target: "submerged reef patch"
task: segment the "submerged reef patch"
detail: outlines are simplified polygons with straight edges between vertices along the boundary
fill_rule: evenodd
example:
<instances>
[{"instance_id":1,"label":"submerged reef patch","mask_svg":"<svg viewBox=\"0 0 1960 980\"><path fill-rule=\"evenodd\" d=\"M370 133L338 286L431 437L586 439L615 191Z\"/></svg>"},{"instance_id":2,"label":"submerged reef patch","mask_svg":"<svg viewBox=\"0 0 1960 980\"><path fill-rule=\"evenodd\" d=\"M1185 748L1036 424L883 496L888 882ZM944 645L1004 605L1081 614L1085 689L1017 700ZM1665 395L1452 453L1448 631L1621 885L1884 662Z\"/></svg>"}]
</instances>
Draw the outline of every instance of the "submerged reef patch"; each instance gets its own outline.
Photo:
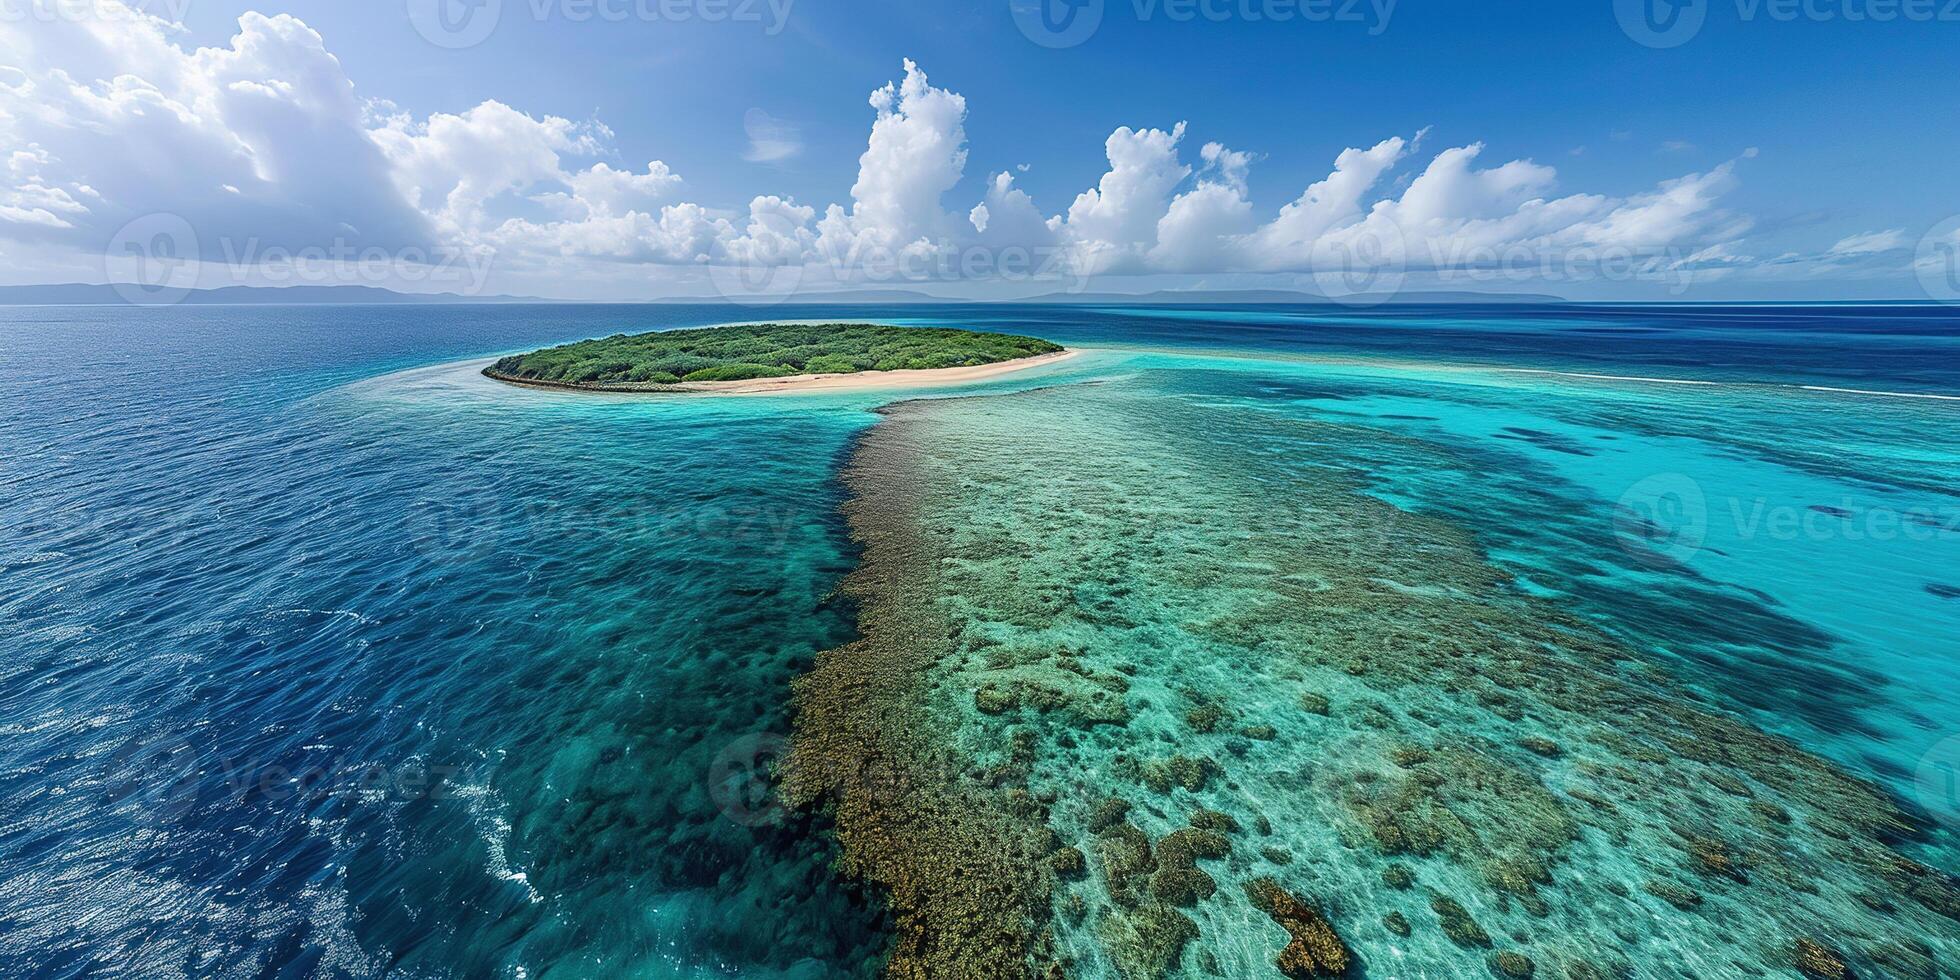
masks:
<instances>
[{"instance_id":1,"label":"submerged reef patch","mask_svg":"<svg viewBox=\"0 0 1960 980\"><path fill-rule=\"evenodd\" d=\"M1345 943L1317 909L1305 903L1268 878L1253 879L1245 885L1245 892L1254 907L1265 913L1288 933L1289 941L1278 957L1276 965L1281 973L1296 980L1318 977L1337 977L1346 974L1352 965L1352 955Z\"/></svg>"}]
</instances>

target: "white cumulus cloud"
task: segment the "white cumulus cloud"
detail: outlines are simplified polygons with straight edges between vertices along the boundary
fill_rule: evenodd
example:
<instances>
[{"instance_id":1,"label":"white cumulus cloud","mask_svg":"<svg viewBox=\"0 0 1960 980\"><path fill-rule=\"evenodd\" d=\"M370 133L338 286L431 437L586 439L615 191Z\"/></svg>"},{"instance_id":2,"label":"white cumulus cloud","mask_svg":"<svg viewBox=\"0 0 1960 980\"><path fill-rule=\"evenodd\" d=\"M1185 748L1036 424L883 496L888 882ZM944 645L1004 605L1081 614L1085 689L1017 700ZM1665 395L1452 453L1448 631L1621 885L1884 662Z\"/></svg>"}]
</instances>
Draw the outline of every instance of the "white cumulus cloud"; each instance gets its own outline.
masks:
<instances>
[{"instance_id":1,"label":"white cumulus cloud","mask_svg":"<svg viewBox=\"0 0 1960 980\"><path fill-rule=\"evenodd\" d=\"M1756 262L1742 246L1752 222L1722 204L1739 183L1738 159L1622 195L1563 191L1555 168L1523 158L1488 163L1486 146L1472 141L1417 158L1423 133L1341 150L1325 175L1284 177L1261 196L1257 153L1207 141L1187 160L1187 124L1119 127L1104 140L1105 171L1056 214L1045 210L1016 182L1025 165L989 171L972 197L949 211L946 196L967 185L967 100L906 59L901 77L870 92L869 133L847 201L816 208L764 191L742 204L689 202L682 177L660 160L622 163L604 122L563 118L493 101L417 118L359 93L319 34L295 17L244 14L226 45L189 49L176 26L132 10L126 17L0 21L0 238L97 250L130 219L161 212L184 217L205 247L247 240L290 248L333 243L394 248L435 245L498 255L510 268L575 274L636 264L659 266L828 264L838 280L850 280L869 258L970 258L970 251L1061 251L1076 275L1315 274L1333 258L1367 253L1419 271L1477 267L1504 255L1612 248L1664 251L1677 266L1733 271L1802 261L1821 268L1908 247L1901 230L1855 234L1806 257ZM803 151L796 129L758 108L744 118L747 161L777 163ZM999 266L961 261L931 266L984 277Z\"/></svg>"},{"instance_id":2,"label":"white cumulus cloud","mask_svg":"<svg viewBox=\"0 0 1960 980\"><path fill-rule=\"evenodd\" d=\"M393 190L391 164L367 133L362 104L320 35L295 18L247 13L227 46L186 50L174 42L172 25L129 9L123 16L86 18L9 18L0 25L0 110L0 141L13 150L0 215L0 231L32 226L54 239L97 249L134 217L161 212L181 215L196 229L207 252L223 238L294 248L332 239L397 248L428 241L430 223Z\"/></svg>"}]
</instances>

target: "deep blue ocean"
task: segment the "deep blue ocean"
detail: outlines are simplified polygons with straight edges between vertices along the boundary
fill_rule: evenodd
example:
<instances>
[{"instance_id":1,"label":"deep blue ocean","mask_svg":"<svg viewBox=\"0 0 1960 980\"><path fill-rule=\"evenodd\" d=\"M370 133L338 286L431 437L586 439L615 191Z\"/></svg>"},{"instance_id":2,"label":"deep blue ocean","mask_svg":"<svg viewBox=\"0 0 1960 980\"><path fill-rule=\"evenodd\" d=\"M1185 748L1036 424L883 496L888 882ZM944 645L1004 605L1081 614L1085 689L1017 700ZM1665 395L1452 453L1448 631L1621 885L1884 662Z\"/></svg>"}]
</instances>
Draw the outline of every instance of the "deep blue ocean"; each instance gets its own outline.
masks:
<instances>
[{"instance_id":1,"label":"deep blue ocean","mask_svg":"<svg viewBox=\"0 0 1960 980\"><path fill-rule=\"evenodd\" d=\"M892 392L740 398L552 394L499 386L474 372L490 356L613 333L759 319L866 319L1023 332L1092 350L1057 370L980 385L985 392L1158 371L1210 371L1222 400L1258 376L1284 408L1452 445L1477 463L1465 473L1377 467L1370 488L1386 502L1460 523L1529 590L1555 599L1644 650L1697 693L1885 787L1941 829L1917 846L1920 859L1955 872L1960 694L1960 309L1933 306L1080 308L1001 306L501 306L0 308L0 816L0 974L11 977L825 977L875 974L886 927L878 899L838 879L819 818L767 819L766 771L781 741L791 680L853 632L853 611L831 594L853 565L836 468Z\"/></svg>"}]
</instances>

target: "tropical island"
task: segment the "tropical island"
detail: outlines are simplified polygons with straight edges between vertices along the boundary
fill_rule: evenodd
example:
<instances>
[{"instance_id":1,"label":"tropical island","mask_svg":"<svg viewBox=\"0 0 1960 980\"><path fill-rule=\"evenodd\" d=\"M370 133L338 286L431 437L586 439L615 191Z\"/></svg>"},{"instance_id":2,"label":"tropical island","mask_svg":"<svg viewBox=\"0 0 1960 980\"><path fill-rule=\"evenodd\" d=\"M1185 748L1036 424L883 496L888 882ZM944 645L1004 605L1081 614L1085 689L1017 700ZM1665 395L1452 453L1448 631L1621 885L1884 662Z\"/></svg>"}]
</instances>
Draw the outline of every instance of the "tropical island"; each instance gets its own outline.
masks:
<instances>
[{"instance_id":1,"label":"tropical island","mask_svg":"<svg viewBox=\"0 0 1960 980\"><path fill-rule=\"evenodd\" d=\"M518 384L597 391L759 391L806 387L855 387L855 383L972 380L1059 359L1071 353L1059 345L1033 337L947 328L903 327L858 323L766 323L614 335L502 358L482 371L489 378Z\"/></svg>"}]
</instances>

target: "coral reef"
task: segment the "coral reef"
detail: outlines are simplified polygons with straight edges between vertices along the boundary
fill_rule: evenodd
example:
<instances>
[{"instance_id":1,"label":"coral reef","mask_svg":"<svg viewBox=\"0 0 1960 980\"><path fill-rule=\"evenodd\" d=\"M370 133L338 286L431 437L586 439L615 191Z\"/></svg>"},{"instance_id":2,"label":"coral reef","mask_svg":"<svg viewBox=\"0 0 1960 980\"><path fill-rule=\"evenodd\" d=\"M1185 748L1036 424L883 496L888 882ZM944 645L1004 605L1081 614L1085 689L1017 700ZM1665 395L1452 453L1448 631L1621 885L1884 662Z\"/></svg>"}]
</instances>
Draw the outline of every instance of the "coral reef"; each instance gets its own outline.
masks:
<instances>
[{"instance_id":1,"label":"coral reef","mask_svg":"<svg viewBox=\"0 0 1960 980\"><path fill-rule=\"evenodd\" d=\"M1452 448L1343 424L1210 407L1180 394L1187 379L1158 379L900 404L862 438L846 470L851 525L865 556L843 591L859 604L860 640L822 655L798 686L795 733L783 780L790 803L830 809L847 870L887 894L894 924L890 976L1222 976L1340 974L1392 943L1409 975L1624 977L1648 957L1686 956L1682 974L1933 977L1960 952L1960 884L1909 854L1924 828L1883 792L1672 680L1659 655L1610 635L1559 603L1524 592L1460 526L1371 497L1361 475L1378 466L1461 468ZM1247 916L1240 893L1289 937L1275 962L1269 925ZM1372 925L1341 937L1320 908Z\"/></svg>"},{"instance_id":2,"label":"coral reef","mask_svg":"<svg viewBox=\"0 0 1960 980\"><path fill-rule=\"evenodd\" d=\"M824 654L796 684L796 726L782 772L781 797L792 807L824 806L830 809L842 851L841 870L877 884L888 894L895 926L886 975L899 978L1028 976L1043 953L1039 940L1051 913L1054 874L1045 858L1057 848L1039 815L1010 806L1006 796L968 778L958 750L942 741L922 702L935 655L916 638L954 633L950 623L900 585L912 581L910 522L879 511L861 494L851 526L865 546L865 561L844 588L862 602L862 639ZM860 458L845 479L860 491L880 481L872 460Z\"/></svg>"}]
</instances>

